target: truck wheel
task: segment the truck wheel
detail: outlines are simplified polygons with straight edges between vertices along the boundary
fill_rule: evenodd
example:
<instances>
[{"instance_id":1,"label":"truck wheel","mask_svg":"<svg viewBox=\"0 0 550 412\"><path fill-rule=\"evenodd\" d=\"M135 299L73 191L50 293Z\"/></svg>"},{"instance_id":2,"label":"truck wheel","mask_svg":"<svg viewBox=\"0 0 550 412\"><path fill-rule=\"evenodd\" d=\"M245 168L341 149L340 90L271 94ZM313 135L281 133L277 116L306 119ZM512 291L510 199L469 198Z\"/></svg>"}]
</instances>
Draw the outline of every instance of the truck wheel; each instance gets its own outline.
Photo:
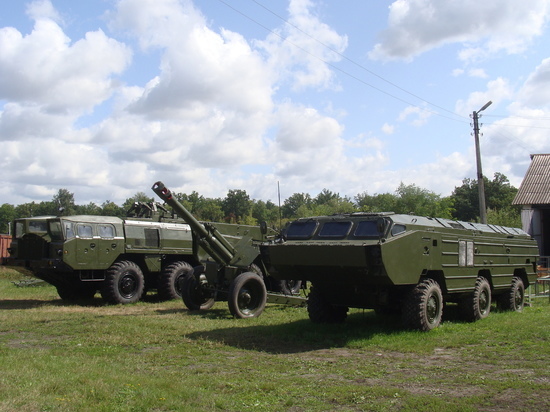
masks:
<instances>
[{"instance_id":1,"label":"truck wheel","mask_svg":"<svg viewBox=\"0 0 550 412\"><path fill-rule=\"evenodd\" d=\"M82 300L88 300L93 298L97 291L97 288L89 287L85 285L61 285L56 287L58 294L62 300L72 302Z\"/></svg>"},{"instance_id":2,"label":"truck wheel","mask_svg":"<svg viewBox=\"0 0 550 412\"><path fill-rule=\"evenodd\" d=\"M438 283L432 279L424 279L411 290L405 301L403 312L403 322L405 327L413 329L417 329L423 331L428 331L438 327L442 319L443 307L442 291Z\"/></svg>"},{"instance_id":3,"label":"truck wheel","mask_svg":"<svg viewBox=\"0 0 550 412\"><path fill-rule=\"evenodd\" d=\"M476 280L475 288L473 292L462 298L459 302L459 311L462 318L467 321L475 321L486 318L489 315L491 307L491 292L490 285L487 279L483 277L478 277Z\"/></svg>"},{"instance_id":4,"label":"truck wheel","mask_svg":"<svg viewBox=\"0 0 550 412\"><path fill-rule=\"evenodd\" d=\"M340 323L344 322L347 316L348 308L341 306L335 306L329 303L319 291L313 286L310 291L307 302L307 309L310 320L315 323Z\"/></svg>"},{"instance_id":5,"label":"truck wheel","mask_svg":"<svg viewBox=\"0 0 550 412\"><path fill-rule=\"evenodd\" d=\"M213 307L215 303L215 299L212 291L202 286L202 281L198 281L191 271L188 276L182 277L180 279L180 289L183 302L188 309L192 311L195 310L207 310ZM201 272L200 277L205 277Z\"/></svg>"},{"instance_id":6,"label":"truck wheel","mask_svg":"<svg viewBox=\"0 0 550 412\"><path fill-rule=\"evenodd\" d=\"M260 316L264 309L266 304L267 296L266 288L262 279L258 274L251 272L246 272L238 275L231 283L229 289L228 303L229 309L232 315L237 318L248 318Z\"/></svg>"},{"instance_id":7,"label":"truck wheel","mask_svg":"<svg viewBox=\"0 0 550 412\"><path fill-rule=\"evenodd\" d=\"M511 288L503 294L499 296L497 302L499 309L519 312L523 311L525 295L525 290L523 282L520 277L514 276L511 284Z\"/></svg>"},{"instance_id":8,"label":"truck wheel","mask_svg":"<svg viewBox=\"0 0 550 412\"><path fill-rule=\"evenodd\" d=\"M180 288L180 279L192 272L193 268L186 262L180 261L168 265L161 273L158 281L157 290L158 295L161 300L169 300L178 299L182 296Z\"/></svg>"},{"instance_id":9,"label":"truck wheel","mask_svg":"<svg viewBox=\"0 0 550 412\"><path fill-rule=\"evenodd\" d=\"M134 303L141 299L144 289L144 276L138 265L130 261L121 261L113 264L107 271L103 286L101 290L101 295L106 302L114 304L121 304Z\"/></svg>"}]
</instances>

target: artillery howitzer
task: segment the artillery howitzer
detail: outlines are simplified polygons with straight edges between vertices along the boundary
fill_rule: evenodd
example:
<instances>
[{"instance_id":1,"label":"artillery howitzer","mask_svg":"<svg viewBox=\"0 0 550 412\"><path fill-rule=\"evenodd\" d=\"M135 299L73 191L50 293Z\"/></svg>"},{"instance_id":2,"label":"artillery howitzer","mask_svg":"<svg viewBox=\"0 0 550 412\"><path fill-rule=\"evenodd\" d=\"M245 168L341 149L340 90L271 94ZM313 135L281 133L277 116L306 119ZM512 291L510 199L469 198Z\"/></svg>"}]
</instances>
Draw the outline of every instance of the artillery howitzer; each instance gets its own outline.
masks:
<instances>
[{"instance_id":1,"label":"artillery howitzer","mask_svg":"<svg viewBox=\"0 0 550 412\"><path fill-rule=\"evenodd\" d=\"M373 309L378 313L401 313L405 327L427 331L439 326L445 302L457 303L459 311L464 319L472 321L484 318L489 314L493 296L501 309L522 311L525 289L536 280L537 243L521 229L391 213L354 213L298 219L289 224L280 241L261 245L262 256L272 276L278 279L298 279L312 282L307 304L309 316L313 322L341 322L345 320L349 307Z\"/></svg>"},{"instance_id":2,"label":"artillery howitzer","mask_svg":"<svg viewBox=\"0 0 550 412\"><path fill-rule=\"evenodd\" d=\"M269 240L269 230L264 223L261 227L240 225L240 230L236 236L228 236L217 229L225 224L200 222L179 202L174 198L170 190L161 182L156 182L152 187L153 191L177 213L191 228L195 241L206 253L201 261L202 264L196 267L180 280L180 289L184 304L191 310L210 309L216 301L227 301L231 314L238 318L258 317L264 309L267 301L272 303L303 304L305 299L296 295L302 280L290 281L282 280L278 281L269 277L259 253L259 244Z\"/></svg>"}]
</instances>

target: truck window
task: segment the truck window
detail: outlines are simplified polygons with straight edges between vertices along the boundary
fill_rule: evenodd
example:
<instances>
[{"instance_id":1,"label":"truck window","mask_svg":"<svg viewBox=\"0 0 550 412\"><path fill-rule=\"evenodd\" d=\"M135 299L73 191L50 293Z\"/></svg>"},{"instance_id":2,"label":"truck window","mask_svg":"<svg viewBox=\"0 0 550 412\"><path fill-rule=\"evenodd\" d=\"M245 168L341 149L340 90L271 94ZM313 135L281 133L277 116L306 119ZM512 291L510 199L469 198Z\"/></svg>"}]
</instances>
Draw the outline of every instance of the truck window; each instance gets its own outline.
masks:
<instances>
[{"instance_id":1,"label":"truck window","mask_svg":"<svg viewBox=\"0 0 550 412\"><path fill-rule=\"evenodd\" d=\"M369 220L367 221L360 221L357 225L354 234L355 237L364 238L378 238L380 234L378 231L377 221L373 220Z\"/></svg>"},{"instance_id":2,"label":"truck window","mask_svg":"<svg viewBox=\"0 0 550 412\"><path fill-rule=\"evenodd\" d=\"M16 222L15 225L15 236L16 238L20 238L23 236L24 232L24 226L23 222Z\"/></svg>"},{"instance_id":3,"label":"truck window","mask_svg":"<svg viewBox=\"0 0 550 412\"><path fill-rule=\"evenodd\" d=\"M351 221L339 221L335 222L326 222L321 229L319 233L319 237L340 238L347 236L350 230L352 223Z\"/></svg>"},{"instance_id":4,"label":"truck window","mask_svg":"<svg viewBox=\"0 0 550 412\"><path fill-rule=\"evenodd\" d=\"M63 240L63 234L61 226L61 222L57 220L53 221L48 222L50 236L51 236L52 240L56 241Z\"/></svg>"},{"instance_id":5,"label":"truck window","mask_svg":"<svg viewBox=\"0 0 550 412\"><path fill-rule=\"evenodd\" d=\"M77 227L78 232L78 236L81 238L92 238L93 236L92 227L89 225L85 225L79 224Z\"/></svg>"},{"instance_id":6,"label":"truck window","mask_svg":"<svg viewBox=\"0 0 550 412\"><path fill-rule=\"evenodd\" d=\"M70 239L74 238L75 236L72 222L65 221L64 224L65 237L67 240Z\"/></svg>"},{"instance_id":7,"label":"truck window","mask_svg":"<svg viewBox=\"0 0 550 412\"><path fill-rule=\"evenodd\" d=\"M47 230L47 226L46 221L30 221L29 224L29 232L32 233L39 233L46 232Z\"/></svg>"},{"instance_id":8,"label":"truck window","mask_svg":"<svg viewBox=\"0 0 550 412\"><path fill-rule=\"evenodd\" d=\"M115 234L115 230L113 226L111 225L98 225L98 235L102 238L114 238Z\"/></svg>"},{"instance_id":9,"label":"truck window","mask_svg":"<svg viewBox=\"0 0 550 412\"><path fill-rule=\"evenodd\" d=\"M286 232L287 239L306 239L310 238L313 234L317 226L317 221L311 220L306 221L296 221L291 223Z\"/></svg>"},{"instance_id":10,"label":"truck window","mask_svg":"<svg viewBox=\"0 0 550 412\"><path fill-rule=\"evenodd\" d=\"M395 236L406 231L406 225L396 224L392 227L391 232L392 236Z\"/></svg>"}]
</instances>

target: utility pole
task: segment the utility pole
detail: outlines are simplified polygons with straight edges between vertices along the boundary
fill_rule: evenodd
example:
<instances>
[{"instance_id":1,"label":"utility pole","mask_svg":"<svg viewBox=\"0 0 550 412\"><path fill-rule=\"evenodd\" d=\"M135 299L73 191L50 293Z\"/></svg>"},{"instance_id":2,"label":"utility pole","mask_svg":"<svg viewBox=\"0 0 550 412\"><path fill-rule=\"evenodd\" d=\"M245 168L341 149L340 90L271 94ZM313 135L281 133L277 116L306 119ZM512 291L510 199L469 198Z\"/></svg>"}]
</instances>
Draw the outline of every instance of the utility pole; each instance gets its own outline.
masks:
<instances>
[{"instance_id":1,"label":"utility pole","mask_svg":"<svg viewBox=\"0 0 550 412\"><path fill-rule=\"evenodd\" d=\"M487 224L487 217L485 197L484 179L483 178L481 158L480 150L479 137L479 122L478 124L479 113L484 110L492 104L492 101L489 101L480 109L476 112L475 110L472 115L474 123L474 133L476 153L477 171L478 186L479 202L479 206L480 220L482 224Z\"/></svg>"}]
</instances>

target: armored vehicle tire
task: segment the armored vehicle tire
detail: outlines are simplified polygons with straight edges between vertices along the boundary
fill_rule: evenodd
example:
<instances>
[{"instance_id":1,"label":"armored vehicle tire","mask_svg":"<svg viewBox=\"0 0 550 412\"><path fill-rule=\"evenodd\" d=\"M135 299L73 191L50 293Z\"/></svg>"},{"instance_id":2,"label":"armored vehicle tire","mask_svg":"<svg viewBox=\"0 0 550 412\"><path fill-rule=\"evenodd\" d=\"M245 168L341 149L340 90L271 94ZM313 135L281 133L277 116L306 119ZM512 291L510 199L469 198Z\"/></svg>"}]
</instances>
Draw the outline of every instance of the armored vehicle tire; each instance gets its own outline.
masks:
<instances>
[{"instance_id":1,"label":"armored vehicle tire","mask_svg":"<svg viewBox=\"0 0 550 412\"><path fill-rule=\"evenodd\" d=\"M211 290L202 287L201 282L198 281L191 271L188 276L182 277L180 279L180 289L183 302L189 310L209 310L215 303L215 299ZM198 275L204 276L202 272Z\"/></svg>"},{"instance_id":2,"label":"armored vehicle tire","mask_svg":"<svg viewBox=\"0 0 550 412\"><path fill-rule=\"evenodd\" d=\"M476 280L475 288L473 292L463 297L459 302L459 311L462 318L467 321L476 321L485 318L489 315L491 307L491 292L490 285L487 279L483 277L478 277Z\"/></svg>"},{"instance_id":3,"label":"armored vehicle tire","mask_svg":"<svg viewBox=\"0 0 550 412\"><path fill-rule=\"evenodd\" d=\"M267 299L267 293L265 285L262 278L256 273L252 272L246 272L238 275L230 284L228 296L228 303L229 309L232 315L237 318L245 318L258 317L263 311L265 307Z\"/></svg>"},{"instance_id":4,"label":"armored vehicle tire","mask_svg":"<svg viewBox=\"0 0 550 412\"><path fill-rule=\"evenodd\" d=\"M302 281L296 280L277 280L271 277L264 280L268 291L282 293L286 295L291 295L298 294L302 285Z\"/></svg>"},{"instance_id":5,"label":"armored vehicle tire","mask_svg":"<svg viewBox=\"0 0 550 412\"><path fill-rule=\"evenodd\" d=\"M86 285L61 285L56 287L58 294L62 300L69 301L87 300L93 298L97 291L97 288Z\"/></svg>"},{"instance_id":6,"label":"armored vehicle tire","mask_svg":"<svg viewBox=\"0 0 550 412\"><path fill-rule=\"evenodd\" d=\"M113 264L107 271L103 286L101 290L101 295L106 302L114 304L125 304L137 302L141 299L144 291L144 276L138 265L130 261L121 261Z\"/></svg>"},{"instance_id":7,"label":"armored vehicle tire","mask_svg":"<svg viewBox=\"0 0 550 412\"><path fill-rule=\"evenodd\" d=\"M180 261L169 265L162 271L158 280L157 291L158 295L161 300L170 300L182 298L182 294L180 288L180 279L181 279L191 273L193 269L191 265L186 262Z\"/></svg>"},{"instance_id":8,"label":"armored vehicle tire","mask_svg":"<svg viewBox=\"0 0 550 412\"><path fill-rule=\"evenodd\" d=\"M335 306L331 304L326 300L321 292L314 286L311 287L307 302L307 309L310 320L315 323L340 323L344 322L347 316L348 308L341 306Z\"/></svg>"},{"instance_id":9,"label":"armored vehicle tire","mask_svg":"<svg viewBox=\"0 0 550 412\"><path fill-rule=\"evenodd\" d=\"M521 312L524 306L525 293L525 289L522 279L514 275L511 285L511 288L503 294L498 297L497 302L499 309L503 310L507 310Z\"/></svg>"},{"instance_id":10,"label":"armored vehicle tire","mask_svg":"<svg viewBox=\"0 0 550 412\"><path fill-rule=\"evenodd\" d=\"M438 327L442 319L443 307L442 291L438 283L432 279L424 279L411 290L406 298L402 314L403 323L406 328L417 329L423 331L428 331Z\"/></svg>"}]
</instances>

